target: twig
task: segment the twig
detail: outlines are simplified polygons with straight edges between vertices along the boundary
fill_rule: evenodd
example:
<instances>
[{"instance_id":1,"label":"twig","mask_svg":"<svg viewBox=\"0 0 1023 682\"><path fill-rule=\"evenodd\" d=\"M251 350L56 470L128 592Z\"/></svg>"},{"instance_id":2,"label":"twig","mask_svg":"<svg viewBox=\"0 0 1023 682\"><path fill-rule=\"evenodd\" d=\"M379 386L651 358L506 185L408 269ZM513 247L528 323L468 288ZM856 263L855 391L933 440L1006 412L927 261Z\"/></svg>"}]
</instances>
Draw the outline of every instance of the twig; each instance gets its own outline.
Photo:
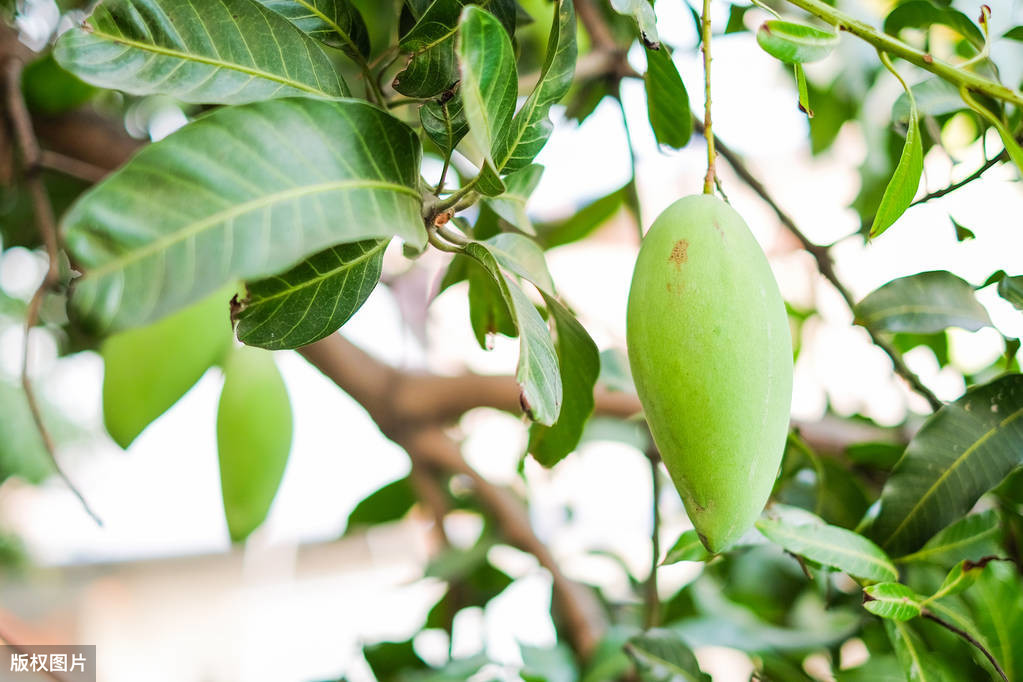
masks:
<instances>
[{"instance_id":1,"label":"twig","mask_svg":"<svg viewBox=\"0 0 1023 682\"><path fill-rule=\"evenodd\" d=\"M104 169L50 150L41 150L38 161L38 166L59 172L86 182L95 184L102 180L108 173Z\"/></svg>"},{"instance_id":2,"label":"twig","mask_svg":"<svg viewBox=\"0 0 1023 682\"><path fill-rule=\"evenodd\" d=\"M936 623L959 636L974 646L985 655L996 671L1005 682L1009 682L1008 678L1005 672L991 653L979 642L967 632L940 618L928 610L924 609L921 614L923 617Z\"/></svg>"},{"instance_id":3,"label":"twig","mask_svg":"<svg viewBox=\"0 0 1023 682\"><path fill-rule=\"evenodd\" d=\"M849 32L880 50L901 58L923 69L931 72L952 84L1019 106L1023 106L1023 93L1012 89L972 72L943 61L926 52L916 49L902 41L848 15L827 4L824 0L789 0L787 1L843 31Z\"/></svg>"},{"instance_id":4,"label":"twig","mask_svg":"<svg viewBox=\"0 0 1023 682\"><path fill-rule=\"evenodd\" d=\"M575 5L576 13L590 37L593 44L597 49L612 52L617 51L617 45L613 35L607 23L600 14L600 10L594 5L593 0L576 0Z\"/></svg>"},{"instance_id":5,"label":"twig","mask_svg":"<svg viewBox=\"0 0 1023 682\"><path fill-rule=\"evenodd\" d=\"M1004 149L1000 154L986 161L982 166L965 178L940 189L931 192L912 202L910 207L925 203L933 199L941 197L950 193L978 179L988 170L999 163L1008 160L1008 154Z\"/></svg>"},{"instance_id":6,"label":"twig","mask_svg":"<svg viewBox=\"0 0 1023 682\"><path fill-rule=\"evenodd\" d=\"M56 454L56 446L46 426L36 398L30 377L30 333L38 321L39 310L45 296L59 284L58 248L56 222L46 189L38 172L41 152L33 131L31 118L22 96L21 85L23 62L18 57L9 57L4 64L3 74L7 110L16 143L21 154L26 186L31 197L37 228L46 250L48 261L47 271L42 282L31 298L26 313L21 375L21 381L29 409L55 471L79 500L86 512L102 527L102 522L59 464Z\"/></svg>"},{"instance_id":7,"label":"twig","mask_svg":"<svg viewBox=\"0 0 1023 682\"><path fill-rule=\"evenodd\" d=\"M711 31L710 0L703 0L701 20L701 49L703 56L703 65L705 80L704 94L705 98L704 107L704 122L703 127L707 150L707 170L704 182L703 194L713 195L716 175L715 170L715 138L713 134L711 110Z\"/></svg>"},{"instance_id":8,"label":"twig","mask_svg":"<svg viewBox=\"0 0 1023 682\"><path fill-rule=\"evenodd\" d=\"M815 260L819 271L834 287L852 309L857 302L852 294L837 276L828 248L814 243L801 231L796 223L777 203L763 184L749 170L739 155L716 137L716 148L736 173L774 212L779 220ZM901 355L894 346L869 327L864 327L870 336L874 344L887 354L892 362L894 371L905 380L912 390L926 399L932 410L936 411L943 406L942 402L905 363ZM696 119L693 126L703 135L703 125Z\"/></svg>"}]
</instances>

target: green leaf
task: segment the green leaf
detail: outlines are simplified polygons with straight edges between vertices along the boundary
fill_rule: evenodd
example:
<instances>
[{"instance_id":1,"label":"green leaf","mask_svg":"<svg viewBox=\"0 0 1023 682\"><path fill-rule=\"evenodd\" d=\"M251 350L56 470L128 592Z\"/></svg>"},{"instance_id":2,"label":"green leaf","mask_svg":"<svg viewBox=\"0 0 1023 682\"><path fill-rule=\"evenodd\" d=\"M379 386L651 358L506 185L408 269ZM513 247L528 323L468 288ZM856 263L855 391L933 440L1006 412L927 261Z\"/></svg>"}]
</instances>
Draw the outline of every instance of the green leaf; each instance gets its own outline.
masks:
<instances>
[{"instance_id":1,"label":"green leaf","mask_svg":"<svg viewBox=\"0 0 1023 682\"><path fill-rule=\"evenodd\" d=\"M537 83L521 108L513 118L511 134L499 139L495 155L498 170L504 173L511 173L528 166L544 146L554 127L549 118L550 107L563 98L568 91L573 78L577 55L576 24L572 0L557 0L553 21L549 36L545 60Z\"/></svg>"},{"instance_id":2,"label":"green leaf","mask_svg":"<svg viewBox=\"0 0 1023 682\"><path fill-rule=\"evenodd\" d=\"M897 557L918 549L937 532L967 513L981 496L996 485L1023 462L1023 375L1007 375L988 384L972 388L962 397L932 415L912 440L882 490L880 511L871 528L871 536L884 548Z\"/></svg>"},{"instance_id":3,"label":"green leaf","mask_svg":"<svg viewBox=\"0 0 1023 682\"><path fill-rule=\"evenodd\" d=\"M918 110L918 115L931 116L937 117L963 110L968 108L959 93L958 87L938 77L933 77L914 84L911 88ZM898 122L910 121L911 107L908 94L903 92L897 99L892 108L892 120Z\"/></svg>"},{"instance_id":4,"label":"green leaf","mask_svg":"<svg viewBox=\"0 0 1023 682\"><path fill-rule=\"evenodd\" d=\"M957 276L946 271L939 270L920 273L892 280L867 296L853 308L857 322L875 331L927 334L938 332L953 326L975 331L991 324L987 311L976 299L973 286Z\"/></svg>"},{"instance_id":5,"label":"green leaf","mask_svg":"<svg viewBox=\"0 0 1023 682\"><path fill-rule=\"evenodd\" d=\"M415 652L412 639L400 642L380 642L367 646L363 650L363 654L372 671L375 678L381 682L398 682L406 679L410 671L426 669L427 665L419 657Z\"/></svg>"},{"instance_id":6,"label":"green leaf","mask_svg":"<svg viewBox=\"0 0 1023 682\"><path fill-rule=\"evenodd\" d=\"M97 93L98 89L82 81L61 67L51 52L25 66L22 77L22 89L25 101L30 111L51 116L61 114L81 107Z\"/></svg>"},{"instance_id":7,"label":"green leaf","mask_svg":"<svg viewBox=\"0 0 1023 682\"><path fill-rule=\"evenodd\" d=\"M912 0L899 5L889 13L884 22L884 32L897 36L903 28L926 28L934 24L944 25L957 31L978 50L982 49L985 41L983 33L969 17L955 9L940 6L927 0Z\"/></svg>"},{"instance_id":8,"label":"green leaf","mask_svg":"<svg viewBox=\"0 0 1023 682\"><path fill-rule=\"evenodd\" d=\"M756 526L765 537L792 553L802 556L815 562L842 570L852 576L875 581L887 581L898 580L898 571L884 552L867 538L846 529L821 523L800 525L780 520L762 518L756 522Z\"/></svg>"},{"instance_id":9,"label":"green leaf","mask_svg":"<svg viewBox=\"0 0 1023 682\"><path fill-rule=\"evenodd\" d=\"M999 553L1001 549L998 543L1001 532L997 510L992 509L976 514L967 515L946 528L933 537L919 550L898 559L899 563L918 561L935 563L941 565L949 565L964 559L977 561L984 557Z\"/></svg>"},{"instance_id":10,"label":"green leaf","mask_svg":"<svg viewBox=\"0 0 1023 682\"><path fill-rule=\"evenodd\" d=\"M617 13L633 17L637 23L642 41L646 47L658 49L660 45L656 24L656 16L652 4L647 0L611 0L612 7Z\"/></svg>"},{"instance_id":11,"label":"green leaf","mask_svg":"<svg viewBox=\"0 0 1023 682\"><path fill-rule=\"evenodd\" d=\"M947 575L939 588L927 601L938 600L961 593L974 584L989 561L974 562L970 560L963 560L954 566Z\"/></svg>"},{"instance_id":12,"label":"green leaf","mask_svg":"<svg viewBox=\"0 0 1023 682\"><path fill-rule=\"evenodd\" d=\"M546 323L519 285L502 272L494 255L485 244L473 241L465 249L465 253L484 266L496 282L508 307L520 337L520 354L516 377L522 389L520 400L524 410L531 420L550 427L556 422L562 406L563 390L556 350Z\"/></svg>"},{"instance_id":13,"label":"green leaf","mask_svg":"<svg viewBox=\"0 0 1023 682\"><path fill-rule=\"evenodd\" d=\"M757 31L756 38L761 48L770 55L786 63L799 64L818 61L828 56L838 44L838 33L808 25L776 19L772 19L764 22Z\"/></svg>"},{"instance_id":14,"label":"green leaf","mask_svg":"<svg viewBox=\"0 0 1023 682\"><path fill-rule=\"evenodd\" d=\"M836 673L836 682L906 682L906 677L896 657L890 654L882 655L871 653L870 657L864 664L854 668L841 670Z\"/></svg>"},{"instance_id":15,"label":"green leaf","mask_svg":"<svg viewBox=\"0 0 1023 682\"><path fill-rule=\"evenodd\" d=\"M626 651L635 661L640 670L643 682L710 682L710 677L701 670L695 656L684 640L675 632L663 629L652 629L629 639L625 646Z\"/></svg>"},{"instance_id":16,"label":"green leaf","mask_svg":"<svg viewBox=\"0 0 1023 682\"><path fill-rule=\"evenodd\" d=\"M1002 37L1008 39L1018 41L1023 41L1023 26L1016 26L1011 29L1005 32Z\"/></svg>"},{"instance_id":17,"label":"green leaf","mask_svg":"<svg viewBox=\"0 0 1023 682\"><path fill-rule=\"evenodd\" d=\"M451 153L468 132L468 125L466 121L461 97L454 94L450 97L442 97L437 100L432 100L420 107L420 119L424 129L428 136L439 148L444 156Z\"/></svg>"},{"instance_id":18,"label":"green leaf","mask_svg":"<svg viewBox=\"0 0 1023 682\"><path fill-rule=\"evenodd\" d=\"M350 91L319 44L282 16L250 0L207 0L200 9L190 0L108 0L97 6L87 23L62 35L53 53L60 64L86 82L139 95L166 94L186 102L232 104L299 95L327 98L345 97Z\"/></svg>"},{"instance_id":19,"label":"green leaf","mask_svg":"<svg viewBox=\"0 0 1023 682\"><path fill-rule=\"evenodd\" d=\"M31 484L41 484L53 471L53 466L29 407L27 399L21 385L11 382L0 376L0 412L3 416L0 426L0 484L12 477L17 477ZM68 430L68 425L59 421L60 414L41 404L46 423L59 445ZM59 432L54 426L60 426Z\"/></svg>"},{"instance_id":20,"label":"green leaf","mask_svg":"<svg viewBox=\"0 0 1023 682\"><path fill-rule=\"evenodd\" d=\"M953 217L949 216L949 218L954 228L957 241L961 242L974 239L976 238L975 233L971 230L958 222Z\"/></svg>"},{"instance_id":21,"label":"green leaf","mask_svg":"<svg viewBox=\"0 0 1023 682\"><path fill-rule=\"evenodd\" d=\"M381 274L383 257L388 240L367 240L332 247L312 256L287 272L271 278L246 283L247 295L233 315L237 325L236 332L239 340L249 345L275 350L296 348L315 342L337 331L364 303L376 286Z\"/></svg>"},{"instance_id":22,"label":"green leaf","mask_svg":"<svg viewBox=\"0 0 1023 682\"><path fill-rule=\"evenodd\" d=\"M923 169L923 152L918 120L918 111L914 100L910 99L910 110L905 143L897 166L883 194L870 230L869 238L877 237L890 227L910 206L918 189Z\"/></svg>"},{"instance_id":23,"label":"green leaf","mask_svg":"<svg viewBox=\"0 0 1023 682\"><path fill-rule=\"evenodd\" d=\"M1004 299L1010 302L1013 306L1019 310L1023 310L1023 275L1003 277L998 283L997 292Z\"/></svg>"},{"instance_id":24,"label":"green leaf","mask_svg":"<svg viewBox=\"0 0 1023 682\"><path fill-rule=\"evenodd\" d=\"M469 126L468 136L482 152L484 160L480 175L488 180L480 190L493 195L494 182L500 183L497 176L499 169L494 160L494 154L505 141L510 129L515 106L517 83L514 52L508 34L493 15L470 4L462 11L456 43L462 78L459 89L463 102L465 116Z\"/></svg>"},{"instance_id":25,"label":"green leaf","mask_svg":"<svg viewBox=\"0 0 1023 682\"><path fill-rule=\"evenodd\" d=\"M242 541L265 520L283 477L290 451L292 436L292 412L286 388L270 352L242 346L234 348L226 363L224 384L217 413L217 441L225 516L232 541Z\"/></svg>"},{"instance_id":26,"label":"green leaf","mask_svg":"<svg viewBox=\"0 0 1023 682\"><path fill-rule=\"evenodd\" d=\"M919 638L906 623L894 620L885 619L885 628L905 675L906 682L950 682L941 668Z\"/></svg>"},{"instance_id":27,"label":"green leaf","mask_svg":"<svg viewBox=\"0 0 1023 682\"><path fill-rule=\"evenodd\" d=\"M566 307L546 292L542 291L550 315L554 322L556 334L556 345L561 379L564 395L562 408L556 423L551 428L534 423L530 429L528 451L542 466L551 467L577 448L588 420L594 411L594 388L600 369L600 360L597 347L585 329Z\"/></svg>"},{"instance_id":28,"label":"green leaf","mask_svg":"<svg viewBox=\"0 0 1023 682\"><path fill-rule=\"evenodd\" d=\"M542 682L578 682L579 672L572 651L567 646L563 644L548 648L536 647L523 644L520 647L524 665L521 674L524 678L542 680Z\"/></svg>"},{"instance_id":29,"label":"green leaf","mask_svg":"<svg viewBox=\"0 0 1023 682\"><path fill-rule=\"evenodd\" d=\"M627 189L623 187L594 200L577 210L573 210L569 216L559 221L543 224L537 224L538 238L545 248L548 249L582 240L587 237L604 224L620 210L624 203Z\"/></svg>"},{"instance_id":30,"label":"green leaf","mask_svg":"<svg viewBox=\"0 0 1023 682\"><path fill-rule=\"evenodd\" d=\"M661 565L667 565L677 563L683 561L705 561L711 557L700 540L697 533L694 529L689 529L681 534L675 543L669 550Z\"/></svg>"},{"instance_id":31,"label":"green leaf","mask_svg":"<svg viewBox=\"0 0 1023 682\"><path fill-rule=\"evenodd\" d=\"M535 242L527 237L512 233L502 233L488 239L484 242L503 268L529 281L544 293L552 296L556 294L554 283L547 266L543 252Z\"/></svg>"},{"instance_id":32,"label":"green leaf","mask_svg":"<svg viewBox=\"0 0 1023 682\"><path fill-rule=\"evenodd\" d=\"M356 530L399 520L404 517L416 502L416 496L410 478L407 476L385 485L360 501L349 514L345 531L345 536Z\"/></svg>"},{"instance_id":33,"label":"green leaf","mask_svg":"<svg viewBox=\"0 0 1023 682\"><path fill-rule=\"evenodd\" d=\"M863 592L870 599L864 598L864 608L868 611L883 618L899 621L909 620L920 616L922 611L924 598L902 583L894 582L883 582L866 587Z\"/></svg>"},{"instance_id":34,"label":"green leaf","mask_svg":"<svg viewBox=\"0 0 1023 682\"><path fill-rule=\"evenodd\" d=\"M67 246L85 275L76 281L70 308L96 331L116 330L147 323L200 299L232 280L256 280L282 272L314 253L335 244L397 235L417 248L426 244L418 187L421 151L418 139L408 127L374 106L358 101L328 102L297 97L217 110L143 150L118 171L81 197L65 216L62 225Z\"/></svg>"},{"instance_id":35,"label":"green leaf","mask_svg":"<svg viewBox=\"0 0 1023 682\"><path fill-rule=\"evenodd\" d=\"M646 49L647 61L647 69L644 79L647 101L648 118L658 143L677 149L683 148L689 141L692 129L692 118L688 94L676 67L666 46L662 46L659 50Z\"/></svg>"},{"instance_id":36,"label":"green leaf","mask_svg":"<svg viewBox=\"0 0 1023 682\"><path fill-rule=\"evenodd\" d=\"M328 45L342 50L355 61L362 63L370 56L371 50L368 30L362 16L350 0L255 0L266 7L286 17L305 33Z\"/></svg>"},{"instance_id":37,"label":"green leaf","mask_svg":"<svg viewBox=\"0 0 1023 682\"><path fill-rule=\"evenodd\" d=\"M805 75L805 71L802 64L796 63L793 68L797 84L798 98L798 106L800 110L806 114L809 119L815 118L815 112L811 107L809 90L807 81Z\"/></svg>"},{"instance_id":38,"label":"green leaf","mask_svg":"<svg viewBox=\"0 0 1023 682\"><path fill-rule=\"evenodd\" d=\"M506 176L504 182L506 189L504 193L496 197L486 198L482 200L499 216L515 227L529 234L537 234L526 211L526 205L532 193L538 184L545 168L537 164L530 164Z\"/></svg>"},{"instance_id":39,"label":"green leaf","mask_svg":"<svg viewBox=\"0 0 1023 682\"><path fill-rule=\"evenodd\" d=\"M479 345L483 350L490 350L492 346L488 337L497 333L514 338L517 334L517 328L500 287L488 270L477 262L466 257L458 256L455 261L462 259L466 260L465 269L469 287L468 295L470 322Z\"/></svg>"},{"instance_id":40,"label":"green leaf","mask_svg":"<svg viewBox=\"0 0 1023 682\"><path fill-rule=\"evenodd\" d=\"M410 54L409 62L403 70L397 74L392 83L396 91L410 97L433 97L452 87L458 79L458 71L455 56L455 34L463 4L457 0L435 0L425 11L416 23L399 41L399 50Z\"/></svg>"},{"instance_id":41,"label":"green leaf","mask_svg":"<svg viewBox=\"0 0 1023 682\"><path fill-rule=\"evenodd\" d=\"M100 349L104 362L103 401L104 423L109 434L123 448L127 448L144 429L174 404L199 380L209 367L219 362L230 346L229 300L233 291L231 287L153 324L120 333L107 338Z\"/></svg>"}]
</instances>

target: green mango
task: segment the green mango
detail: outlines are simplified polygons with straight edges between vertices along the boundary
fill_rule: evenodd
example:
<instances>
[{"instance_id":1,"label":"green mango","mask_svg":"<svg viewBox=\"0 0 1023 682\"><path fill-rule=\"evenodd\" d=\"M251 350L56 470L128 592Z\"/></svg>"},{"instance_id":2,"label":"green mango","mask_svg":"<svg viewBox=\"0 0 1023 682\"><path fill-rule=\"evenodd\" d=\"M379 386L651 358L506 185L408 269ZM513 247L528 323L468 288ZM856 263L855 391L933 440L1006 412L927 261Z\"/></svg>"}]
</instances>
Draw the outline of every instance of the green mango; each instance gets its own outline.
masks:
<instances>
[{"instance_id":1,"label":"green mango","mask_svg":"<svg viewBox=\"0 0 1023 682\"><path fill-rule=\"evenodd\" d=\"M217 418L217 438L222 494L227 524L232 541L242 541L265 520L284 475L292 443L293 419L289 397L282 378L269 351L245 346L233 347L225 365L225 379L219 403Z\"/></svg>"},{"instance_id":2,"label":"green mango","mask_svg":"<svg viewBox=\"0 0 1023 682\"><path fill-rule=\"evenodd\" d=\"M121 332L106 339L101 348L104 365L103 396L103 417L108 433L123 448L127 448L144 429L174 404L200 379L207 369L218 362L230 346L233 337L229 312L229 301L234 289L230 286L202 301L149 325Z\"/></svg>"},{"instance_id":3,"label":"green mango","mask_svg":"<svg viewBox=\"0 0 1023 682\"><path fill-rule=\"evenodd\" d=\"M765 506L778 472L787 436L792 388L792 346L785 305L766 258L744 221L730 206L707 194L680 198L658 217L641 243L628 302L627 335L629 361L651 433L702 543L712 552L723 551L749 529Z\"/></svg>"}]
</instances>

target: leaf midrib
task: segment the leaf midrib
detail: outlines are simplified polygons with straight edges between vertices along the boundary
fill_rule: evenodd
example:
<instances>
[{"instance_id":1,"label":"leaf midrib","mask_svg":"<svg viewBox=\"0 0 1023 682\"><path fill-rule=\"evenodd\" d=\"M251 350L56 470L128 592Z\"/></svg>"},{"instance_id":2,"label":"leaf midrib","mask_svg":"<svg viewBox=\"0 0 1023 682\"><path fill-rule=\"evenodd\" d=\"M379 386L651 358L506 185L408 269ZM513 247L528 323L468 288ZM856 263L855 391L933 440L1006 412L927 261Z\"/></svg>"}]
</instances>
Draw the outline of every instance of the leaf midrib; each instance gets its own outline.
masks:
<instances>
[{"instance_id":1,"label":"leaf midrib","mask_svg":"<svg viewBox=\"0 0 1023 682\"><path fill-rule=\"evenodd\" d=\"M253 200L239 204L189 224L136 250L130 251L88 271L83 279L100 277L124 268L128 264L142 259L202 232L229 219L291 199L299 198L313 194L341 189L382 189L403 193L419 199L420 195L414 190L403 185L381 181L359 180L345 180L298 187L272 194L264 195Z\"/></svg>"},{"instance_id":2,"label":"leaf midrib","mask_svg":"<svg viewBox=\"0 0 1023 682\"><path fill-rule=\"evenodd\" d=\"M346 31L344 31L336 21L330 18L324 13L307 0L294 0L297 2L315 15L331 28L346 44L354 53L361 55L358 47ZM365 59L358 59L357 61L361 66L365 66Z\"/></svg>"},{"instance_id":3,"label":"leaf midrib","mask_svg":"<svg viewBox=\"0 0 1023 682\"><path fill-rule=\"evenodd\" d=\"M888 571L896 578L898 577L898 571L893 564L882 559L868 554L863 554L846 549L840 546L817 540L808 540L797 534L792 532L786 532L785 527L779 524L774 528L783 535L795 539L813 546L824 548L845 556L862 559Z\"/></svg>"},{"instance_id":4,"label":"leaf midrib","mask_svg":"<svg viewBox=\"0 0 1023 682\"><path fill-rule=\"evenodd\" d=\"M231 70L278 83L330 99L338 98L337 94L324 91L304 83L258 69L231 62L216 59L140 41L134 40L93 29L90 35L112 42L155 54L208 65L224 69Z\"/></svg>"},{"instance_id":5,"label":"leaf midrib","mask_svg":"<svg viewBox=\"0 0 1023 682\"><path fill-rule=\"evenodd\" d=\"M339 273L353 268L377 255L388 244L389 240L383 239L379 245L375 246L354 259L342 262L336 267L330 269L323 273L319 274L315 277L304 281L300 284L295 286L288 283L287 287L276 293L266 296L260 296L251 300L250 304L260 304L283 297L292 295L296 292L310 287L334 276Z\"/></svg>"},{"instance_id":6,"label":"leaf midrib","mask_svg":"<svg viewBox=\"0 0 1023 682\"><path fill-rule=\"evenodd\" d=\"M919 499L906 515L903 520L896 528L881 547L886 547L898 536L924 503L943 483L951 473L955 470L990 438L1023 414L1023 407L1015 412L986 432L965 450L938 478Z\"/></svg>"}]
</instances>

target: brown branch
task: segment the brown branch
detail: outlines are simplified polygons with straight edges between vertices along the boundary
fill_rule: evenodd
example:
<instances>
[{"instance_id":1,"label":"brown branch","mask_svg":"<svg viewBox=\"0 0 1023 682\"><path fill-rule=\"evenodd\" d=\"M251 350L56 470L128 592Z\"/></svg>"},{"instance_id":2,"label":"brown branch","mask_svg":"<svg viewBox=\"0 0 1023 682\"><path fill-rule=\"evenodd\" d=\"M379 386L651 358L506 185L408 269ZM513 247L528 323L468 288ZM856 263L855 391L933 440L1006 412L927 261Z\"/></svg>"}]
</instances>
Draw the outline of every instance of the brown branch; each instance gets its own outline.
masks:
<instances>
[{"instance_id":1,"label":"brown branch","mask_svg":"<svg viewBox=\"0 0 1023 682\"><path fill-rule=\"evenodd\" d=\"M96 184L108 174L105 169L50 150L41 150L38 162L39 167L53 170L88 183Z\"/></svg>"},{"instance_id":2,"label":"brown branch","mask_svg":"<svg viewBox=\"0 0 1023 682\"><path fill-rule=\"evenodd\" d=\"M55 471L79 500L86 512L101 526L101 521L60 465L56 453L56 446L46 426L36 398L30 377L30 333L38 322L39 310L46 295L59 285L59 266L56 222L46 189L41 178L38 174L41 152L33 130L31 118L24 101L21 89L21 80L24 63L19 56L8 56L3 65L4 93L8 118L22 161L25 182L31 198L36 224L46 250L48 263L47 270L43 280L31 298L26 312L21 374L21 381L29 409Z\"/></svg>"},{"instance_id":3,"label":"brown branch","mask_svg":"<svg viewBox=\"0 0 1023 682\"><path fill-rule=\"evenodd\" d=\"M989 650L967 632L955 626L925 609L921 613L923 618L930 620L959 636L977 648L990 662L996 671L1005 682L1009 682L1008 678L1005 672Z\"/></svg>"},{"instance_id":4,"label":"brown branch","mask_svg":"<svg viewBox=\"0 0 1023 682\"><path fill-rule=\"evenodd\" d=\"M601 10L590 0L576 0L575 7L577 15L590 37L594 47L600 50L608 52L617 52L619 49L608 24L600 14Z\"/></svg>"},{"instance_id":5,"label":"brown branch","mask_svg":"<svg viewBox=\"0 0 1023 682\"><path fill-rule=\"evenodd\" d=\"M518 548L533 555L552 576L555 611L574 650L584 659L593 652L602 634L605 619L599 604L589 589L570 580L562 572L550 550L533 532L524 503L507 490L491 483L466 463L457 444L444 431L440 415L452 415L451 404L441 411L421 410L420 405L442 397L445 393L432 393L437 382L460 381L472 388L474 379L433 377L402 372L379 361L338 335L333 335L299 351L314 366L365 407L385 435L405 449L416 466L423 466L468 478L481 502L493 515L506 541ZM498 384L483 380L481 397L490 393ZM513 387L510 396L518 396L518 389Z\"/></svg>"},{"instance_id":6,"label":"brown branch","mask_svg":"<svg viewBox=\"0 0 1023 682\"><path fill-rule=\"evenodd\" d=\"M988 170L999 163L1008 160L1008 154L1004 149L1001 153L992 158L987 160L984 164L971 174L958 182L952 183L945 187L931 192L912 202L910 207L922 204L933 199L941 197L954 191L978 179Z\"/></svg>"}]
</instances>

